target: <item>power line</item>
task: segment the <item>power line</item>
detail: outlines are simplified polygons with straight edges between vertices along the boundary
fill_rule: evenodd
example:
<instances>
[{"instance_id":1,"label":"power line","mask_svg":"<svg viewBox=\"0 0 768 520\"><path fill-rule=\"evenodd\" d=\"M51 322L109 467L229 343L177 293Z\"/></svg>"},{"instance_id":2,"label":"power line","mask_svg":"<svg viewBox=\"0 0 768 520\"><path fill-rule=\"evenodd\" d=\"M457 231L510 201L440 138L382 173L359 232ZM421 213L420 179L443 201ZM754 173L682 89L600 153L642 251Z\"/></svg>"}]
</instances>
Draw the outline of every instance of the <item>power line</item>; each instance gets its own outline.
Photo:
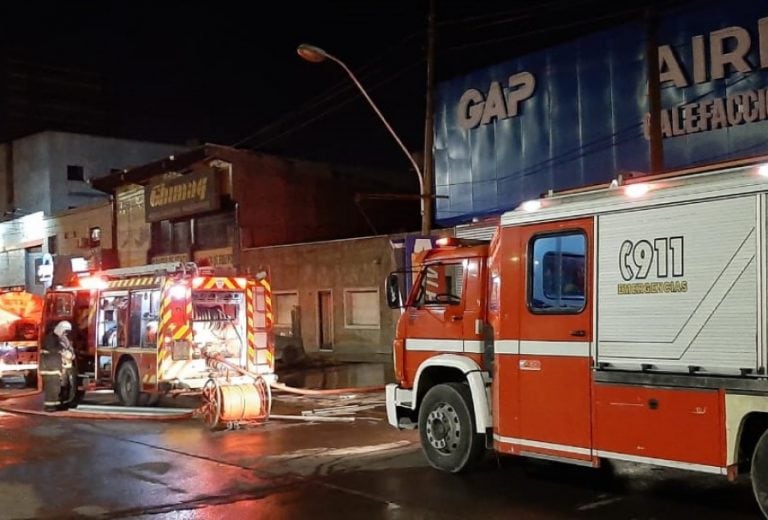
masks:
<instances>
[{"instance_id":1,"label":"power line","mask_svg":"<svg viewBox=\"0 0 768 520\"><path fill-rule=\"evenodd\" d=\"M536 15L540 15L545 12L548 18L552 15L552 10L575 7L594 3L594 0L582 0L577 2L557 0L545 3L538 3L533 7L529 9L519 9L490 14L444 21L437 25L455 25L461 23L463 29L474 30L520 21L525 19L532 18Z\"/></svg>"},{"instance_id":2,"label":"power line","mask_svg":"<svg viewBox=\"0 0 768 520\"><path fill-rule=\"evenodd\" d=\"M246 143L285 124L286 125L294 119L301 117L308 113L320 108L351 92L355 91L354 85L344 78L320 94L306 101L303 105L260 128L251 134L237 141L232 147L242 146ZM394 51L410 43L416 37L422 33L418 31L410 34L385 50L372 60L355 71L356 76L363 81L370 78L376 74L372 67L391 55ZM351 100L356 98L351 96L346 99ZM332 107L331 112L335 110Z\"/></svg>"},{"instance_id":3,"label":"power line","mask_svg":"<svg viewBox=\"0 0 768 520\"><path fill-rule=\"evenodd\" d=\"M449 47L445 50L449 51L460 50L502 42L521 38L543 33L572 28L607 20L638 12L644 10L641 8L634 8L605 15L563 24L536 29L508 36L489 39Z\"/></svg>"},{"instance_id":4,"label":"power line","mask_svg":"<svg viewBox=\"0 0 768 520\"><path fill-rule=\"evenodd\" d=\"M358 99L357 97L349 97L330 107L321 113L298 124L276 135L274 135L250 147L252 149L258 149L272 142L297 131L319 120L349 104L349 103ZM419 59L399 71L376 84L366 89L370 91L374 91L378 88L398 78L416 66L422 64L424 59Z\"/></svg>"}]
</instances>

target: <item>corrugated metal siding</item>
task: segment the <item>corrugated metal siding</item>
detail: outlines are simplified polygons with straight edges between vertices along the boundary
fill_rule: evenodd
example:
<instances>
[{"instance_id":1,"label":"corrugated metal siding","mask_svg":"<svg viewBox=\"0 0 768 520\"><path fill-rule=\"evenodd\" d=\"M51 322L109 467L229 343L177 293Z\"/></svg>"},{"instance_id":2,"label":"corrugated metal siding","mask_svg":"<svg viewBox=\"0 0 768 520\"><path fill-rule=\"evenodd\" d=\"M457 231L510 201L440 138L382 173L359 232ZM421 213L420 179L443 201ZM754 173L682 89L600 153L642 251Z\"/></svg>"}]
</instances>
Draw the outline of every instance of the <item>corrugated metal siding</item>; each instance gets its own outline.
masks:
<instances>
[{"instance_id":1,"label":"corrugated metal siding","mask_svg":"<svg viewBox=\"0 0 768 520\"><path fill-rule=\"evenodd\" d=\"M454 233L457 238L468 239L486 240L490 241L497 228L497 225L483 226L468 226L456 226Z\"/></svg>"},{"instance_id":2,"label":"corrugated metal siding","mask_svg":"<svg viewBox=\"0 0 768 520\"><path fill-rule=\"evenodd\" d=\"M551 189L556 191L609 181L622 172L649 172L649 146L642 129L647 110L646 88L645 31L643 24L631 24L585 37L572 42L502 63L441 84L438 90L434 152L437 195L449 197L436 200L436 219L445 226L513 209L526 200L537 197ZM686 11L662 17L658 34L658 44L670 45L691 86L678 87L669 82L662 85L662 109L668 109L705 100L720 99L768 86L768 72L760 70L757 20L768 14L764 2L737 0L725 3L697 3ZM670 169L768 152L768 120L682 135L671 135L664 139L664 167ZM467 89L475 89L487 97L491 84L498 83L507 95L510 76L526 71L534 75L536 83L532 96L519 104L518 115L464 130L459 126L458 102ZM725 78L693 84L692 36L704 35L707 70L710 74L710 32L731 26L743 27L751 34L751 47L746 59L754 71L742 73L727 65ZM728 51L734 42L726 38L723 44Z\"/></svg>"}]
</instances>

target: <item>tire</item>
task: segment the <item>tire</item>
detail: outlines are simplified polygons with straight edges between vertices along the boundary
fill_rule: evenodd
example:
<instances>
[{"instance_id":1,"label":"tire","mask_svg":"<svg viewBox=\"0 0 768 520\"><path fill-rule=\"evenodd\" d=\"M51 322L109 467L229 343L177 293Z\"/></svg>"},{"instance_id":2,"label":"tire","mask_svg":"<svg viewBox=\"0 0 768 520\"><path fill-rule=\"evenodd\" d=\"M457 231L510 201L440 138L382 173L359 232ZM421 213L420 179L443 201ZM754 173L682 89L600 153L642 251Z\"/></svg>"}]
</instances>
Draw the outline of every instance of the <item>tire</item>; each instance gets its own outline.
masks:
<instances>
[{"instance_id":1,"label":"tire","mask_svg":"<svg viewBox=\"0 0 768 520\"><path fill-rule=\"evenodd\" d=\"M752 456L750 474L753 491L757 502L763 514L768 518L768 429L760 437L756 445Z\"/></svg>"},{"instance_id":2,"label":"tire","mask_svg":"<svg viewBox=\"0 0 768 520\"><path fill-rule=\"evenodd\" d=\"M434 468L451 473L458 473L469 469L480 459L484 452L484 436L475 432L475 421L471 393L467 385L459 383L449 383L435 386L428 391L423 400L419 412L419 428L422 449L428 461Z\"/></svg>"},{"instance_id":3,"label":"tire","mask_svg":"<svg viewBox=\"0 0 768 520\"><path fill-rule=\"evenodd\" d=\"M117 376L116 387L116 394L120 402L125 406L134 407L138 405L139 399L141 394L140 389L138 370L136 364L132 361L126 361L120 365Z\"/></svg>"}]
</instances>

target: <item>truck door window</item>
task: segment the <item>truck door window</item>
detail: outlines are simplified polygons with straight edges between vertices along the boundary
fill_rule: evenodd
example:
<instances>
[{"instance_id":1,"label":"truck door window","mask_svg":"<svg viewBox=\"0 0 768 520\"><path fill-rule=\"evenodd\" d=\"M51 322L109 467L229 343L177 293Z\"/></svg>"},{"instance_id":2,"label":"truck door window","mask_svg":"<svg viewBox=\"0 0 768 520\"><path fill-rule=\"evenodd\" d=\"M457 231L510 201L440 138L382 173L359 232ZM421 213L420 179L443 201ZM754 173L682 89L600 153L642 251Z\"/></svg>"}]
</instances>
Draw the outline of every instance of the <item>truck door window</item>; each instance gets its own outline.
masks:
<instances>
[{"instance_id":1,"label":"truck door window","mask_svg":"<svg viewBox=\"0 0 768 520\"><path fill-rule=\"evenodd\" d=\"M461 303L464 278L464 269L462 263L452 263L450 264L432 264L425 267L420 278L420 284L416 298L414 300L414 304L418 306L423 305L442 305L451 304L453 305Z\"/></svg>"},{"instance_id":2,"label":"truck door window","mask_svg":"<svg viewBox=\"0 0 768 520\"><path fill-rule=\"evenodd\" d=\"M158 314L160 299L160 289L156 290L141 290L132 292L130 296L131 302L129 341L129 345L147 348L156 346L158 319Z\"/></svg>"},{"instance_id":3,"label":"truck door window","mask_svg":"<svg viewBox=\"0 0 768 520\"><path fill-rule=\"evenodd\" d=\"M580 232L571 232L554 235L535 236L530 243L529 270L528 305L532 312L545 313L578 313L584 309L586 289L586 236Z\"/></svg>"},{"instance_id":4,"label":"truck door window","mask_svg":"<svg viewBox=\"0 0 768 520\"><path fill-rule=\"evenodd\" d=\"M128 331L129 299L127 293L122 293L116 294L105 294L101 296L99 304L97 334L98 346L117 347L124 347L128 346Z\"/></svg>"}]
</instances>

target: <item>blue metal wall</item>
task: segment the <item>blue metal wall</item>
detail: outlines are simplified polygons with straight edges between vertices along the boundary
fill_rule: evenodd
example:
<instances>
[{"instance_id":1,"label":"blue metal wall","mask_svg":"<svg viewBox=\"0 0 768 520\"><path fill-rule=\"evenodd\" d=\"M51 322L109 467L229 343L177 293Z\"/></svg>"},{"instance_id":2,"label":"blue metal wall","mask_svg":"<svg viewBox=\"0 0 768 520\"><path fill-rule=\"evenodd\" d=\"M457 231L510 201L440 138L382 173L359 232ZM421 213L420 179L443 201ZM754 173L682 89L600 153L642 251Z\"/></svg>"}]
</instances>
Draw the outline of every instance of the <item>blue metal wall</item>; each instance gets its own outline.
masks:
<instances>
[{"instance_id":1,"label":"blue metal wall","mask_svg":"<svg viewBox=\"0 0 768 520\"><path fill-rule=\"evenodd\" d=\"M444 226L506 211L551 189L559 190L608 181L623 172L647 172L649 168L649 142L644 135L643 124L648 108L646 92L645 27L641 24L630 24L525 56L442 83L438 90L435 133L435 164L436 194L449 197L437 199L436 219ZM768 72L759 69L758 19L768 16L767 1L738 0L698 6L661 18L657 43L670 45L690 84L680 88L669 82L662 84L662 109L768 87ZM768 152L768 120L664 138L664 167L673 168ZM754 71L742 73L729 69L723 79L693 84L691 36L704 34L708 57L709 33L729 25L743 27L751 35L751 48L747 58ZM531 72L537 81L532 96L521 103L519 115L469 129L460 128L457 106L464 91L473 88L487 95L491 81L506 87L509 76L523 71Z\"/></svg>"}]
</instances>

